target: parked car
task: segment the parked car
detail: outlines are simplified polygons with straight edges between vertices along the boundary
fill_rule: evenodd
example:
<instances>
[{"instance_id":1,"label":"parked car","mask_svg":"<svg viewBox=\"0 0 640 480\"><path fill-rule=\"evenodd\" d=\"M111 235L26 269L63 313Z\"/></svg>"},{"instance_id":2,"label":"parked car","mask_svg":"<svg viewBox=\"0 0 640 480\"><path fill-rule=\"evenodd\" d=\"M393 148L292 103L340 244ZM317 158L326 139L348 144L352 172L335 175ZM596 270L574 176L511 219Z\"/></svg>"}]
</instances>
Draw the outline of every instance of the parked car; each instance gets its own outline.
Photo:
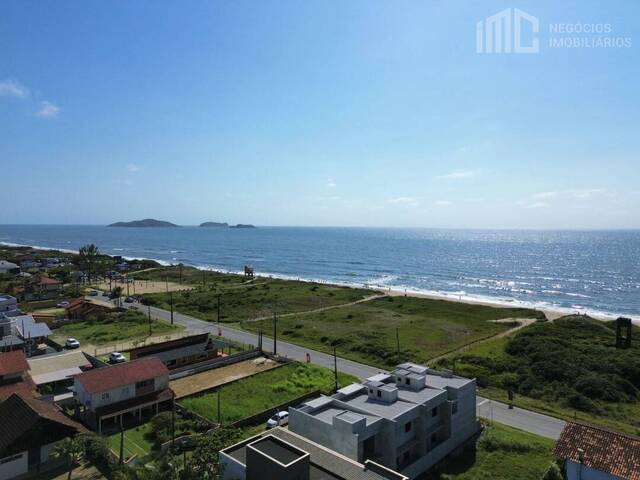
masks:
<instances>
[{"instance_id":1,"label":"parked car","mask_svg":"<svg viewBox=\"0 0 640 480\"><path fill-rule=\"evenodd\" d=\"M70 302L66 301L61 301L55 306L58 308L64 308L69 305Z\"/></svg>"},{"instance_id":2,"label":"parked car","mask_svg":"<svg viewBox=\"0 0 640 480\"><path fill-rule=\"evenodd\" d=\"M109 356L108 362L113 364L122 363L126 361L125 357L122 353L118 352L112 352Z\"/></svg>"},{"instance_id":3,"label":"parked car","mask_svg":"<svg viewBox=\"0 0 640 480\"><path fill-rule=\"evenodd\" d=\"M130 296L126 297L124 301L126 302L124 303L133 303L135 302L135 298L134 298Z\"/></svg>"},{"instance_id":4,"label":"parked car","mask_svg":"<svg viewBox=\"0 0 640 480\"><path fill-rule=\"evenodd\" d=\"M289 413L286 411L279 411L270 418L267 422L267 429L273 428L278 426L287 425L289 421Z\"/></svg>"},{"instance_id":5,"label":"parked car","mask_svg":"<svg viewBox=\"0 0 640 480\"><path fill-rule=\"evenodd\" d=\"M96 296L100 293L99 292L95 290L91 290L89 293L90 296Z\"/></svg>"},{"instance_id":6,"label":"parked car","mask_svg":"<svg viewBox=\"0 0 640 480\"><path fill-rule=\"evenodd\" d=\"M65 347L69 349L75 349L80 347L80 342L78 341L74 338L68 338L65 343Z\"/></svg>"}]
</instances>

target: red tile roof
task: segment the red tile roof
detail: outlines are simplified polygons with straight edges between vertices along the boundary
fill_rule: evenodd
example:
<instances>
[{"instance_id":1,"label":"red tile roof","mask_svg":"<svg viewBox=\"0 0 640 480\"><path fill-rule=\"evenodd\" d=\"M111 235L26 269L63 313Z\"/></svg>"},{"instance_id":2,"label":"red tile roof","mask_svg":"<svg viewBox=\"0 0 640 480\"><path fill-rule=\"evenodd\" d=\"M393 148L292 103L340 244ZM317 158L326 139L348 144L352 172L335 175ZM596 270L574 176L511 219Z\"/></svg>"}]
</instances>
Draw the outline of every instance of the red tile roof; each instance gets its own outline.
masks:
<instances>
[{"instance_id":1,"label":"red tile roof","mask_svg":"<svg viewBox=\"0 0 640 480\"><path fill-rule=\"evenodd\" d=\"M75 376L78 382L83 385L84 389L91 394L105 391L163 375L168 375L169 371L162 361L156 357L148 357L120 364L92 370Z\"/></svg>"},{"instance_id":2,"label":"red tile roof","mask_svg":"<svg viewBox=\"0 0 640 480\"><path fill-rule=\"evenodd\" d=\"M24 352L20 350L17 350L5 353L0 353L0 376L13 374L25 372L29 370L29 366L26 359Z\"/></svg>"},{"instance_id":3,"label":"red tile roof","mask_svg":"<svg viewBox=\"0 0 640 480\"><path fill-rule=\"evenodd\" d=\"M586 466L628 480L640 480L640 437L633 436L615 432L602 428L593 426L568 422L564 428L555 448L556 457L566 460L571 460L577 463L582 462Z\"/></svg>"},{"instance_id":4,"label":"red tile roof","mask_svg":"<svg viewBox=\"0 0 640 480\"><path fill-rule=\"evenodd\" d=\"M20 393L24 395L34 397L37 395L36 390L36 385L30 377L26 377L23 381L0 386L0 403L8 398L15 393Z\"/></svg>"},{"instance_id":5,"label":"red tile roof","mask_svg":"<svg viewBox=\"0 0 640 480\"><path fill-rule=\"evenodd\" d=\"M39 279L39 284L42 285L57 285L62 283L61 281L45 276L41 276Z\"/></svg>"}]
</instances>

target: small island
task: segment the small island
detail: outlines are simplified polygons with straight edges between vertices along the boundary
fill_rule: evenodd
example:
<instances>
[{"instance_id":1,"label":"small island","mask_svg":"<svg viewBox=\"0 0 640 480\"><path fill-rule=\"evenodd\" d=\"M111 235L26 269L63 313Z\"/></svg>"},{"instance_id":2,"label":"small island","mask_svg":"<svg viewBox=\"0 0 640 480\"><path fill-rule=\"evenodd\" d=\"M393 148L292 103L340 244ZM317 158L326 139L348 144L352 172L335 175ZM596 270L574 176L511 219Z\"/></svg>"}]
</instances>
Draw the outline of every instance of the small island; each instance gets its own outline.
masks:
<instances>
[{"instance_id":1,"label":"small island","mask_svg":"<svg viewBox=\"0 0 640 480\"><path fill-rule=\"evenodd\" d=\"M146 228L169 227L177 227L179 226L170 222L153 219L144 219L142 220L137 220L126 222L118 222L107 225L110 227L139 227Z\"/></svg>"},{"instance_id":2,"label":"small island","mask_svg":"<svg viewBox=\"0 0 640 480\"><path fill-rule=\"evenodd\" d=\"M200 224L200 227L215 228L225 228L229 227L228 223L224 222L225 223L218 222L208 221Z\"/></svg>"},{"instance_id":3,"label":"small island","mask_svg":"<svg viewBox=\"0 0 640 480\"><path fill-rule=\"evenodd\" d=\"M254 225L246 224L229 225L228 223L224 222L218 222L208 221L200 224L200 227L213 228L228 228L237 229L256 228Z\"/></svg>"}]
</instances>

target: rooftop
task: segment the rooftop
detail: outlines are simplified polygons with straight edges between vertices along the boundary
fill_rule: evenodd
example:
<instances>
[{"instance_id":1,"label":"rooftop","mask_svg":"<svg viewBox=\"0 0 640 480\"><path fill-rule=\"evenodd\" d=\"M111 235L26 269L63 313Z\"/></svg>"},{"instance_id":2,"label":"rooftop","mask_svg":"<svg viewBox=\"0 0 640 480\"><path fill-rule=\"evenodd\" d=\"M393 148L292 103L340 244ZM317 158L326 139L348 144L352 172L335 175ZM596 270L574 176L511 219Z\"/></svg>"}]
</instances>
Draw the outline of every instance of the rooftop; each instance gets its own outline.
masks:
<instances>
[{"instance_id":1,"label":"rooftop","mask_svg":"<svg viewBox=\"0 0 640 480\"><path fill-rule=\"evenodd\" d=\"M27 372L30 368L23 351L19 350L8 352L0 354L0 376Z\"/></svg>"},{"instance_id":2,"label":"rooftop","mask_svg":"<svg viewBox=\"0 0 640 480\"><path fill-rule=\"evenodd\" d=\"M168 375L168 370L161 360L156 357L146 357L133 361L92 370L76 376L75 380L83 386L87 392L92 394L105 391L163 375Z\"/></svg>"},{"instance_id":3,"label":"rooftop","mask_svg":"<svg viewBox=\"0 0 640 480\"><path fill-rule=\"evenodd\" d=\"M407 480L407 477L380 466L373 468L356 462L333 451L281 427L277 427L250 439L227 448L222 451L246 466L246 449L248 445L253 443L261 438L274 437L310 455L310 480ZM274 454L284 459L289 458L289 454L279 449ZM273 445L269 443L265 448L269 448Z\"/></svg>"},{"instance_id":4,"label":"rooftop","mask_svg":"<svg viewBox=\"0 0 640 480\"><path fill-rule=\"evenodd\" d=\"M557 443L554 452L556 457L578 463L582 463L588 467L628 480L640 480L640 437L633 436L615 432L599 427L569 422L565 426Z\"/></svg>"}]
</instances>

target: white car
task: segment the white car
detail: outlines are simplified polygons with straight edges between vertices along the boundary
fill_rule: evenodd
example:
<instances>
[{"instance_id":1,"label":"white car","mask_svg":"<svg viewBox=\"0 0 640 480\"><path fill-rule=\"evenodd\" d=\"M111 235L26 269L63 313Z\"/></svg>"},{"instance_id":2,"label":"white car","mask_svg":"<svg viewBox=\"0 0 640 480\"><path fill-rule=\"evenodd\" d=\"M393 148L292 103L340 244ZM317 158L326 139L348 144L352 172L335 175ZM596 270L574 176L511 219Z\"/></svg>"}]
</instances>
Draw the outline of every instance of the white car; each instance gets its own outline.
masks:
<instances>
[{"instance_id":1,"label":"white car","mask_svg":"<svg viewBox=\"0 0 640 480\"><path fill-rule=\"evenodd\" d=\"M81 343L74 338L68 338L65 343L65 347L69 349L72 349L79 348Z\"/></svg>"},{"instance_id":2,"label":"white car","mask_svg":"<svg viewBox=\"0 0 640 480\"><path fill-rule=\"evenodd\" d=\"M126 362L126 360L125 356L122 353L118 352L112 352L109 356L108 362L113 364Z\"/></svg>"},{"instance_id":3,"label":"white car","mask_svg":"<svg viewBox=\"0 0 640 480\"><path fill-rule=\"evenodd\" d=\"M66 301L62 301L58 303L56 307L59 308L63 308L69 305L70 302Z\"/></svg>"},{"instance_id":4,"label":"white car","mask_svg":"<svg viewBox=\"0 0 640 480\"><path fill-rule=\"evenodd\" d=\"M267 429L273 428L278 426L287 425L289 421L289 413L286 411L279 411L270 418L267 422Z\"/></svg>"}]
</instances>

